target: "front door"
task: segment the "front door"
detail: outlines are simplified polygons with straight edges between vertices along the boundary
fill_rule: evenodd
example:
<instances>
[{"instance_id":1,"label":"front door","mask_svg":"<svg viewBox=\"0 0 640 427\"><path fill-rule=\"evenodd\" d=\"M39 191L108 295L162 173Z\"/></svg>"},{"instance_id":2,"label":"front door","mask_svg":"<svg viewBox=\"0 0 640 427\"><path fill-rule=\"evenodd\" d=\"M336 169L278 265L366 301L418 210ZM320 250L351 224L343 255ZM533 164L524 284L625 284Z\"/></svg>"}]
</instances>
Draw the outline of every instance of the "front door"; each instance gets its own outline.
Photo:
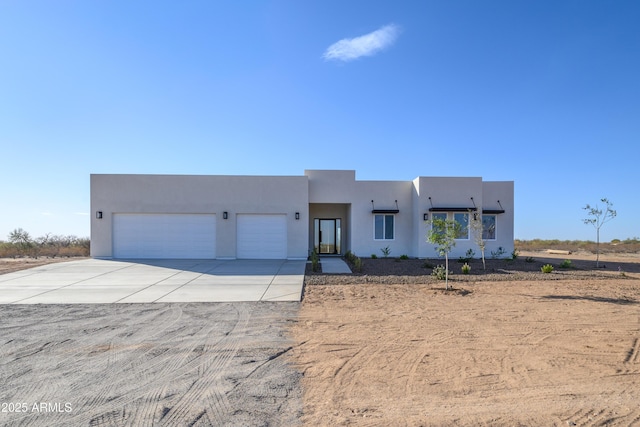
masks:
<instances>
[{"instance_id":1,"label":"front door","mask_svg":"<svg viewBox=\"0 0 640 427\"><path fill-rule=\"evenodd\" d=\"M314 233L315 241L314 243L316 251L320 254L341 254L341 219L320 219L316 218L314 221Z\"/></svg>"}]
</instances>

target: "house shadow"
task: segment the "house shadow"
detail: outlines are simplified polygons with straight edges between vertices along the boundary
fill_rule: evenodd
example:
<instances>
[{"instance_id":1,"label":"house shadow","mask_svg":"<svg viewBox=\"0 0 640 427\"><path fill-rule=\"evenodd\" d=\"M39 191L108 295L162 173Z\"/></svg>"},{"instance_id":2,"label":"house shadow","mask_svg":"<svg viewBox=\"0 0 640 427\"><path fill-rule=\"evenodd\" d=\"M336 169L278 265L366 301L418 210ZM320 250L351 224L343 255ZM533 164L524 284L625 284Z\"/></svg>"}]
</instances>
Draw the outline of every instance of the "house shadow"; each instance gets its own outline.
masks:
<instances>
[{"instance_id":1,"label":"house shadow","mask_svg":"<svg viewBox=\"0 0 640 427\"><path fill-rule=\"evenodd\" d=\"M581 300L586 301L606 303L622 305L634 305L640 303L636 300L631 298L610 298L602 297L586 296L564 295L548 295L541 298L552 300Z\"/></svg>"},{"instance_id":2,"label":"house shadow","mask_svg":"<svg viewBox=\"0 0 640 427\"><path fill-rule=\"evenodd\" d=\"M129 258L125 259L113 259L112 261L124 262L136 264L180 271L185 271L216 276L259 275L298 275L303 274L304 267L300 267L297 263L282 259L132 259Z\"/></svg>"}]
</instances>

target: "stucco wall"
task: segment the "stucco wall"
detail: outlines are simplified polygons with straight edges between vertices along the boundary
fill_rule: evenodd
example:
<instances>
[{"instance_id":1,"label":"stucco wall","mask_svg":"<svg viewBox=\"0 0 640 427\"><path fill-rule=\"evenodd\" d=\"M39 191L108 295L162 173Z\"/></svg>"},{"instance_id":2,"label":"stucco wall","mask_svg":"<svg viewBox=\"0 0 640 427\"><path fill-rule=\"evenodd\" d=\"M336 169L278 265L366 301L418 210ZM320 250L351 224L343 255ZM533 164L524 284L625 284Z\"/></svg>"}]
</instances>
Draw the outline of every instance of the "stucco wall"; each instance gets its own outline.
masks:
<instances>
[{"instance_id":1,"label":"stucco wall","mask_svg":"<svg viewBox=\"0 0 640 427\"><path fill-rule=\"evenodd\" d=\"M372 253L382 257L381 249L388 246L391 251L391 256L399 256L403 254L412 255L413 251L413 235L412 185L411 181L360 181L356 179L355 171L309 170L304 172L309 179L309 203L316 204L341 203L350 204L350 216L347 226L348 240L343 238L343 247L350 250L358 256L369 257ZM374 221L373 206L377 209L396 209L396 199L399 213L395 214L395 238L391 240L374 240ZM309 235L313 236L312 228Z\"/></svg>"},{"instance_id":2,"label":"stucco wall","mask_svg":"<svg viewBox=\"0 0 640 427\"><path fill-rule=\"evenodd\" d=\"M462 208L475 206L478 210L485 209L499 209L498 199L506 212L496 216L497 222L497 241L486 241L486 256L490 256L491 251L495 251L501 246L504 250L506 255L510 255L513 250L513 224L514 212L513 193L514 189L513 181L485 182L479 177L418 177L414 182L414 202L418 211L417 218L423 218L424 213L428 213L431 220L430 208ZM417 253L418 257L432 258L437 257L435 246L427 242L427 236L429 229L429 224L421 221L417 225L420 238L417 242ZM476 257L480 257L480 249L470 233L469 239L458 239L450 255L454 258L464 256L469 249L475 252Z\"/></svg>"},{"instance_id":3,"label":"stucco wall","mask_svg":"<svg viewBox=\"0 0 640 427\"><path fill-rule=\"evenodd\" d=\"M112 239L112 221L114 213L216 213L216 257L231 258L236 256L237 214L285 214L287 218L287 242L289 258L305 258L313 247L313 217L343 218L342 254L349 250L360 256L382 255L381 249L388 246L392 256L406 255L432 259L437 256L434 246L427 242L428 225L422 219L431 207L465 208L475 206L479 209L501 209L498 199L505 212L497 216L497 240L487 242L487 255L501 247L509 254L513 251L514 185L513 181L485 182L479 177L419 177L411 181L358 181L354 170L306 170L303 176L201 176L179 175L119 175L97 174L91 175L91 254L95 257L109 257L113 256ZM374 240L374 208L379 209L399 209L395 216L395 235L393 240ZM463 256L468 249L480 252L472 237L467 240L458 240L451 257ZM103 219L96 219L95 211L103 211ZM300 212L300 220L295 220L295 212ZM228 220L223 219L224 211L228 212Z\"/></svg>"},{"instance_id":4,"label":"stucco wall","mask_svg":"<svg viewBox=\"0 0 640 427\"><path fill-rule=\"evenodd\" d=\"M505 212L497 215L496 234L497 241L488 241L486 245L486 256L489 257L492 251L497 251L499 247L503 248L507 256L513 252L514 248L514 220L515 216L514 207L514 181L488 181L483 183L483 209L500 209L500 205L504 208Z\"/></svg>"},{"instance_id":5,"label":"stucco wall","mask_svg":"<svg viewBox=\"0 0 640 427\"><path fill-rule=\"evenodd\" d=\"M308 245L307 223L308 201L308 179L303 176L201 176L171 175L107 175L93 174L91 178L91 234L92 238L91 253L93 257L112 257L112 219L114 213L216 213L216 253L219 258L236 257L236 215L245 213L286 214L288 231L287 244L289 258L306 258ZM103 211L103 219L96 219L95 211ZM295 212L300 212L300 220L295 220ZM228 219L224 220L222 214L228 211Z\"/></svg>"}]
</instances>

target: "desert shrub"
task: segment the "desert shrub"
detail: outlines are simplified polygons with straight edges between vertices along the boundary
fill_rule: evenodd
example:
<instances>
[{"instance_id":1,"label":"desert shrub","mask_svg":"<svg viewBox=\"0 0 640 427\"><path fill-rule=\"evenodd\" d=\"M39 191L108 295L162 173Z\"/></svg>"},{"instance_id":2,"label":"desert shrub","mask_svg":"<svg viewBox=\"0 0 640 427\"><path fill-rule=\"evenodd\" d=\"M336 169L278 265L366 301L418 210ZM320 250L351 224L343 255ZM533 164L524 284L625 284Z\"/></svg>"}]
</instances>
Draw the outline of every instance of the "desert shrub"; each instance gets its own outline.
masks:
<instances>
[{"instance_id":1,"label":"desert shrub","mask_svg":"<svg viewBox=\"0 0 640 427\"><path fill-rule=\"evenodd\" d=\"M541 267L541 271L544 273L551 273L554 269L554 267L550 264L546 264Z\"/></svg>"},{"instance_id":2,"label":"desert shrub","mask_svg":"<svg viewBox=\"0 0 640 427\"><path fill-rule=\"evenodd\" d=\"M468 249L466 252L464 257L461 256L458 260L458 262L463 263L467 263L471 261L471 260L475 255L475 251L472 249Z\"/></svg>"},{"instance_id":3,"label":"desert shrub","mask_svg":"<svg viewBox=\"0 0 640 427\"><path fill-rule=\"evenodd\" d=\"M377 259L378 258L376 254L371 254L371 259Z\"/></svg>"},{"instance_id":4,"label":"desert shrub","mask_svg":"<svg viewBox=\"0 0 640 427\"><path fill-rule=\"evenodd\" d=\"M351 251L347 251L344 257L347 262L351 265L352 269L359 272L362 268L362 260L358 257L352 252Z\"/></svg>"},{"instance_id":5,"label":"desert shrub","mask_svg":"<svg viewBox=\"0 0 640 427\"><path fill-rule=\"evenodd\" d=\"M469 274L471 268L468 263L465 263L461 268L462 273L465 274Z\"/></svg>"},{"instance_id":6,"label":"desert shrub","mask_svg":"<svg viewBox=\"0 0 640 427\"><path fill-rule=\"evenodd\" d=\"M493 251L491 251L491 257L494 259L502 258L506 251L504 248L500 247L497 250Z\"/></svg>"},{"instance_id":7,"label":"desert shrub","mask_svg":"<svg viewBox=\"0 0 640 427\"><path fill-rule=\"evenodd\" d=\"M311 253L310 258L312 266L312 271L317 272L319 269L319 256L317 252L314 247L314 249Z\"/></svg>"},{"instance_id":8,"label":"desert shrub","mask_svg":"<svg viewBox=\"0 0 640 427\"><path fill-rule=\"evenodd\" d=\"M434 268L434 265L432 264L427 260L425 260L422 266L422 268L430 269Z\"/></svg>"},{"instance_id":9,"label":"desert shrub","mask_svg":"<svg viewBox=\"0 0 640 427\"><path fill-rule=\"evenodd\" d=\"M49 257L54 258L58 256L69 257L87 257L90 253L90 238L79 238L75 236L60 236L48 234L34 239L31 238L28 233L21 229L17 229L9 235L13 242L0 242L0 257L10 257L14 258L24 256L37 258L40 257Z\"/></svg>"},{"instance_id":10,"label":"desert shrub","mask_svg":"<svg viewBox=\"0 0 640 427\"><path fill-rule=\"evenodd\" d=\"M357 272L360 272L362 269L362 262L361 258L355 256L353 264L354 268Z\"/></svg>"},{"instance_id":11,"label":"desert shrub","mask_svg":"<svg viewBox=\"0 0 640 427\"><path fill-rule=\"evenodd\" d=\"M559 268L563 268L566 269L574 267L572 265L572 264L571 260L567 259L565 259L559 266Z\"/></svg>"},{"instance_id":12,"label":"desert shrub","mask_svg":"<svg viewBox=\"0 0 640 427\"><path fill-rule=\"evenodd\" d=\"M514 242L517 249L521 251L541 251L549 249L564 250L573 252L577 251L596 252L596 242L587 240L583 241L579 240L559 240L555 239L549 240L540 239L526 240L520 240L516 239ZM600 253L633 253L640 252L640 238L635 237L624 239L614 239L610 242L600 242Z\"/></svg>"},{"instance_id":13,"label":"desert shrub","mask_svg":"<svg viewBox=\"0 0 640 427\"><path fill-rule=\"evenodd\" d=\"M399 258L402 260L408 260L409 258L409 256L405 254L401 255Z\"/></svg>"},{"instance_id":14,"label":"desert shrub","mask_svg":"<svg viewBox=\"0 0 640 427\"><path fill-rule=\"evenodd\" d=\"M441 265L437 265L437 266L433 268L431 275L439 280L445 280L447 276L447 272L445 266Z\"/></svg>"},{"instance_id":15,"label":"desert shrub","mask_svg":"<svg viewBox=\"0 0 640 427\"><path fill-rule=\"evenodd\" d=\"M388 246L384 247L386 248L381 248L381 252L382 252L384 258L388 258L391 252L390 247Z\"/></svg>"},{"instance_id":16,"label":"desert shrub","mask_svg":"<svg viewBox=\"0 0 640 427\"><path fill-rule=\"evenodd\" d=\"M519 254L517 249L514 249L511 254L511 258L512 260L516 260L518 258Z\"/></svg>"},{"instance_id":17,"label":"desert shrub","mask_svg":"<svg viewBox=\"0 0 640 427\"><path fill-rule=\"evenodd\" d=\"M1 242L0 245L0 258L14 258L18 257L20 253L18 249L14 244L6 242Z\"/></svg>"},{"instance_id":18,"label":"desert shrub","mask_svg":"<svg viewBox=\"0 0 640 427\"><path fill-rule=\"evenodd\" d=\"M345 253L344 257L348 262L353 264L356 258L357 258L355 254L349 250Z\"/></svg>"}]
</instances>

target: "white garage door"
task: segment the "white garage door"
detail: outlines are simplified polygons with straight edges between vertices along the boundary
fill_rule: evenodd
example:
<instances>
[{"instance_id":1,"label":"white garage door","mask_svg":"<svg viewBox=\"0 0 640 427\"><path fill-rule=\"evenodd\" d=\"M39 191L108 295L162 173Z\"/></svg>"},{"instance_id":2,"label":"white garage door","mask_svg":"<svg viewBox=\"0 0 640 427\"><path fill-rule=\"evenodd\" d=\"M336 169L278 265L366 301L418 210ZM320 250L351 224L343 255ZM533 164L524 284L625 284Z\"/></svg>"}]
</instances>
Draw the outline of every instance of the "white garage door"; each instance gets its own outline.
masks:
<instances>
[{"instance_id":1,"label":"white garage door","mask_svg":"<svg viewBox=\"0 0 640 427\"><path fill-rule=\"evenodd\" d=\"M285 259L287 256L287 230L286 215L277 214L271 215L239 214L237 217L237 257L247 259Z\"/></svg>"},{"instance_id":2,"label":"white garage door","mask_svg":"<svg viewBox=\"0 0 640 427\"><path fill-rule=\"evenodd\" d=\"M113 221L113 248L114 258L144 258L148 259L175 258L211 259L216 257L216 219L215 214L114 214Z\"/></svg>"}]
</instances>

